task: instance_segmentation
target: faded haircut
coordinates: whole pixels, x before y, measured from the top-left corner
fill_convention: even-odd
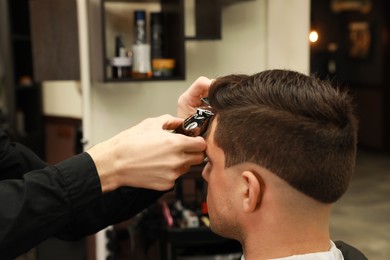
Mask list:
[[[218,78],[213,82],[209,94],[209,101],[216,114],[217,125],[214,136],[215,143],[223,150],[226,158],[225,165],[229,167],[244,162],[252,162],[266,168],[284,180],[297,190],[318,201],[325,203],[333,203],[343,195],[347,188],[354,170],[357,145],[357,121],[354,115],[352,101],[350,97],[346,91],[332,86],[330,82],[317,79],[294,71],[284,70],[270,70],[251,75],[230,75]]]

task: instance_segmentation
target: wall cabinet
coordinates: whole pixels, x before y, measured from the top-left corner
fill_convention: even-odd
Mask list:
[[[195,36],[185,37],[184,6],[187,0],[86,0],[88,4],[90,37],[89,43],[91,50],[91,73],[94,80],[102,82],[122,82],[168,80],[184,80],[186,75],[185,62],[185,39],[194,40],[221,39],[221,0],[193,0],[195,4],[195,14],[196,32]],[[77,11],[77,0],[29,0],[30,4],[33,51],[34,76],[37,81],[52,80],[80,80],[80,72]],[[133,24],[133,12],[137,9],[145,9],[147,13],[147,33],[150,34],[150,12],[159,11],[163,14],[164,26],[164,36],[165,56],[176,61],[172,76],[138,79],[130,77],[117,78],[112,76],[112,68],[109,60],[114,57],[115,41],[115,35],[124,35],[126,47],[131,50],[132,42],[132,37],[134,33]]]
[[[34,76],[36,81],[53,80],[78,80],[80,77],[79,52],[77,14],[77,4],[76,0],[29,0],[31,16],[30,23],[32,35],[33,47],[33,54]]]
[[[99,52],[103,54],[100,61],[101,65],[101,69],[102,81],[116,81],[173,80],[181,80],[185,78],[185,60],[184,37],[184,5],[183,0],[140,1],[125,1],[101,0],[100,5],[101,23],[91,23],[92,31],[101,31],[100,39],[94,39],[93,42],[99,41],[103,43],[102,48]],[[112,68],[109,61],[114,56],[115,42],[115,36],[120,35],[127,39],[124,44],[127,50],[131,51],[135,35],[134,26],[134,11],[142,9],[146,12],[146,26],[147,43],[151,45],[151,12],[160,12],[163,20],[164,58],[173,59],[175,63],[172,76],[164,77],[154,77],[141,79],[130,76],[118,78],[113,77],[111,72]]]
[[[208,0],[194,0],[194,7],[193,7],[195,30],[195,35],[186,37],[187,40],[218,40],[222,38],[221,25],[221,0],[216,0],[212,1]]]

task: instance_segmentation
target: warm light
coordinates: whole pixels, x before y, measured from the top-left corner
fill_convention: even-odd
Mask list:
[[[316,33],[318,32],[314,30],[310,32],[309,37],[310,42],[314,43],[315,41],[316,43],[319,37],[318,33]]]

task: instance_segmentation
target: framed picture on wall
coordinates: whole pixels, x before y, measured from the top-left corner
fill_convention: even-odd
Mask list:
[[[372,7],[372,0],[332,0],[331,3],[331,8],[334,13],[346,12],[357,11],[363,13],[368,13],[371,11]]]
[[[355,22],[350,22],[348,25],[348,54],[350,58],[357,59],[365,59],[369,58],[372,41],[372,36],[371,28],[369,23],[364,21],[357,21]]]

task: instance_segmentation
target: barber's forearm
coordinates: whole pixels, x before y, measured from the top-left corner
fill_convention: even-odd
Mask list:
[[[116,167],[120,161],[115,161],[116,159],[115,157],[111,158],[112,153],[109,153],[109,148],[106,143],[100,143],[90,149],[86,152],[92,159],[96,168],[97,173],[99,177],[101,186],[102,193],[106,193],[117,189],[120,185],[117,179],[117,171]]]
[[[94,164],[90,157],[86,154],[80,154],[56,165],[27,173],[23,176],[23,180],[12,179],[6,180],[0,182],[0,221],[1,225],[0,234],[0,255],[6,259],[12,259],[30,249],[46,239],[52,236],[65,227],[71,220],[76,219],[79,213],[87,208],[92,207],[100,201],[101,192],[100,183]]]

